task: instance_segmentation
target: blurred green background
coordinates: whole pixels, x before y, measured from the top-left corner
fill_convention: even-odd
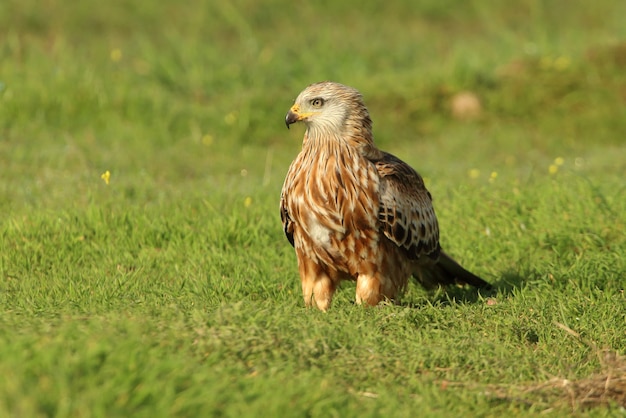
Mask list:
[[[285,131],[283,116],[298,92],[311,82],[329,79],[353,86],[362,91],[372,114],[378,145],[402,156],[427,176],[480,167],[487,172],[546,163],[557,157],[593,157],[598,147],[622,147],[626,131],[626,51],[625,2],[604,0],[592,4],[582,1],[418,1],[378,2],[196,1],[186,2],[126,0],[81,2],[6,0],[0,6],[0,153],[3,174],[0,184],[2,210],[28,205],[61,206],[99,185],[99,175],[109,169],[113,180],[130,195],[156,189],[167,192],[199,179],[210,184],[239,183],[241,170],[277,190],[289,162],[300,146],[301,130]],[[455,119],[449,105],[457,92],[475,93],[481,104],[480,115],[469,122]],[[624,169],[622,152],[616,166]]]

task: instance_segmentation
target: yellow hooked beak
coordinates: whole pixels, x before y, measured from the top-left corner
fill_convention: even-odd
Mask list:
[[[299,105],[295,103],[290,109],[287,114],[285,120],[287,128],[292,124],[296,122],[304,120],[316,112],[300,112]]]

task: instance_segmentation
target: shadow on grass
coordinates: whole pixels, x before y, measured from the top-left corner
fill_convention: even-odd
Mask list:
[[[531,278],[537,276],[537,273],[533,272],[522,275],[517,271],[506,271],[501,274],[499,279],[492,283],[492,288],[489,292],[495,295],[499,293],[506,296],[512,294],[515,289],[521,289],[526,286]]]
[[[522,276],[518,272],[510,271],[505,271],[496,282],[491,282],[492,287],[489,289],[479,289],[469,286],[451,286],[438,289],[432,292],[432,296],[429,303],[441,305],[448,305],[454,303],[466,303],[470,304],[477,303],[481,303],[488,298],[494,298],[498,295],[503,296],[511,295],[515,289],[523,289],[532,275]],[[411,308],[420,308],[427,302],[421,303],[417,303],[409,301],[401,301],[400,306]]]

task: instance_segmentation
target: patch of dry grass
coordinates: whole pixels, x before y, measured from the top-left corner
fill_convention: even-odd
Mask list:
[[[555,325],[583,343],[591,347],[597,356],[602,370],[589,376],[576,379],[570,379],[562,377],[555,377],[544,382],[515,385],[489,385],[483,388],[484,392],[488,395],[499,401],[518,403],[548,412],[555,410],[569,409],[577,411],[595,407],[616,405],[626,409],[626,356],[620,354],[612,349],[599,349],[594,342],[585,340],[575,331],[563,324],[555,322]],[[443,386],[468,386],[465,384],[459,384],[446,382]]]

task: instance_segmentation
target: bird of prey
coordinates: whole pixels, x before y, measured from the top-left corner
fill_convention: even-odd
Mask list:
[[[340,280],[356,280],[356,302],[374,306],[383,300],[398,301],[412,275],[426,288],[457,283],[489,288],[489,284],[463,268],[440,248],[438,222],[433,208],[431,195],[425,187],[422,177],[410,166],[398,158],[377,148],[373,141],[372,122],[361,95],[356,89],[334,82],[309,84],[298,96],[286,116],[286,126],[302,121],[306,126],[301,152],[290,166],[281,192],[280,213],[284,231],[289,241],[295,248],[305,304],[327,311]]]

